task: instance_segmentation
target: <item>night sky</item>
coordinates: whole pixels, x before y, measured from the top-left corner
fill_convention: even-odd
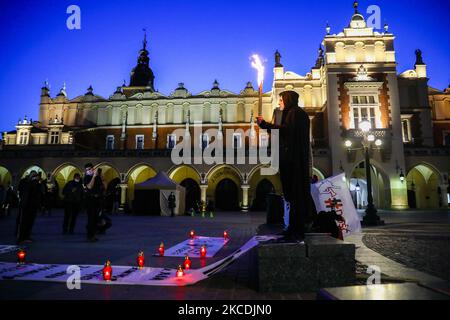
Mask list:
[[[155,88],[164,94],[170,94],[181,81],[194,94],[211,88],[214,78],[218,80],[221,88],[237,92],[243,89],[247,81],[255,83],[256,73],[250,66],[249,57],[254,53],[261,54],[267,61],[265,91],[271,90],[273,54],[276,49],[280,51],[285,69],[304,75],[314,65],[318,47],[325,34],[325,25],[328,20],[335,34],[347,26],[353,13],[352,0],[338,1],[304,1],[298,0],[256,1],[184,0],[158,1],[42,0],[14,1],[0,0],[0,88],[1,104],[0,131],[13,130],[17,120],[25,115],[37,120],[38,116],[40,89],[47,78],[51,86],[51,96],[55,97],[65,81],[69,98],[84,94],[91,84],[97,94],[108,98],[125,79],[128,85],[130,71],[136,64],[139,50],[142,46],[143,28],[147,27],[151,67],[156,75]],[[430,79],[430,85],[441,90],[450,84],[449,37],[450,23],[447,16],[450,11],[450,0],[404,1],[360,1],[360,11],[365,13],[368,6],[373,4],[381,6],[382,24],[388,21],[392,33],[397,37],[395,44],[399,73],[412,68],[415,60],[414,49],[421,48]],[[81,8],[81,30],[70,30],[66,28],[67,6],[75,4]]]

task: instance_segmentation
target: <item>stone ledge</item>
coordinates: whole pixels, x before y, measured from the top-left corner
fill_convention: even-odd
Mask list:
[[[305,244],[272,243],[260,245],[257,249],[257,265],[258,273],[259,291],[266,292],[291,292],[316,291],[324,287],[329,287],[351,285],[355,283],[356,266],[355,263],[355,245],[337,240],[325,234],[315,234],[306,236]]]

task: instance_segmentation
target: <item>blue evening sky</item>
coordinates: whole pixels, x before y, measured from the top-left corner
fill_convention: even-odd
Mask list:
[[[47,78],[51,86],[51,97],[55,96],[65,81],[70,99],[85,93],[90,84],[96,93],[107,98],[125,80],[129,82],[130,71],[135,65],[143,37],[142,28],[147,27],[151,66],[155,74],[155,88],[164,94],[170,94],[181,81],[193,94],[211,88],[214,79],[218,79],[221,88],[237,92],[243,89],[247,81],[255,81],[255,71],[250,67],[249,56],[254,53],[261,54],[267,61],[265,90],[271,90],[273,54],[276,49],[280,50],[285,68],[303,75],[310,70],[316,59],[318,46],[325,34],[325,25],[328,20],[334,33],[340,32],[348,23],[353,12],[353,0],[325,1],[278,0],[272,1],[173,0],[169,1],[81,0],[0,0],[0,90],[1,104],[0,131],[12,130],[18,119],[25,115],[34,119],[38,118],[40,89]],[[395,42],[399,73],[414,67],[414,49],[422,48],[424,60],[428,66],[430,85],[442,90],[450,84],[449,43],[449,23],[450,0],[372,1],[360,1],[360,11],[365,12],[367,7],[374,4],[380,6],[383,24],[386,20],[397,38]],[[75,4],[81,8],[81,30],[70,30],[66,28],[67,6]]]

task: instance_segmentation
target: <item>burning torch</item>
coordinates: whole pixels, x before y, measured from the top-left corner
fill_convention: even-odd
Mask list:
[[[251,58],[251,66],[255,69],[257,70],[257,80],[259,88],[258,112],[258,117],[262,117],[262,100],[264,73],[265,68],[262,62],[260,57],[256,54],[253,54]]]

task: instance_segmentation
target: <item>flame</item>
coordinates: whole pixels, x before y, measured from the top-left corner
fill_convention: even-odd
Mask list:
[[[264,74],[265,68],[262,62],[260,57],[256,54],[255,54],[251,56],[251,66],[255,69],[257,70],[257,77],[258,85],[261,87],[264,79]]]

